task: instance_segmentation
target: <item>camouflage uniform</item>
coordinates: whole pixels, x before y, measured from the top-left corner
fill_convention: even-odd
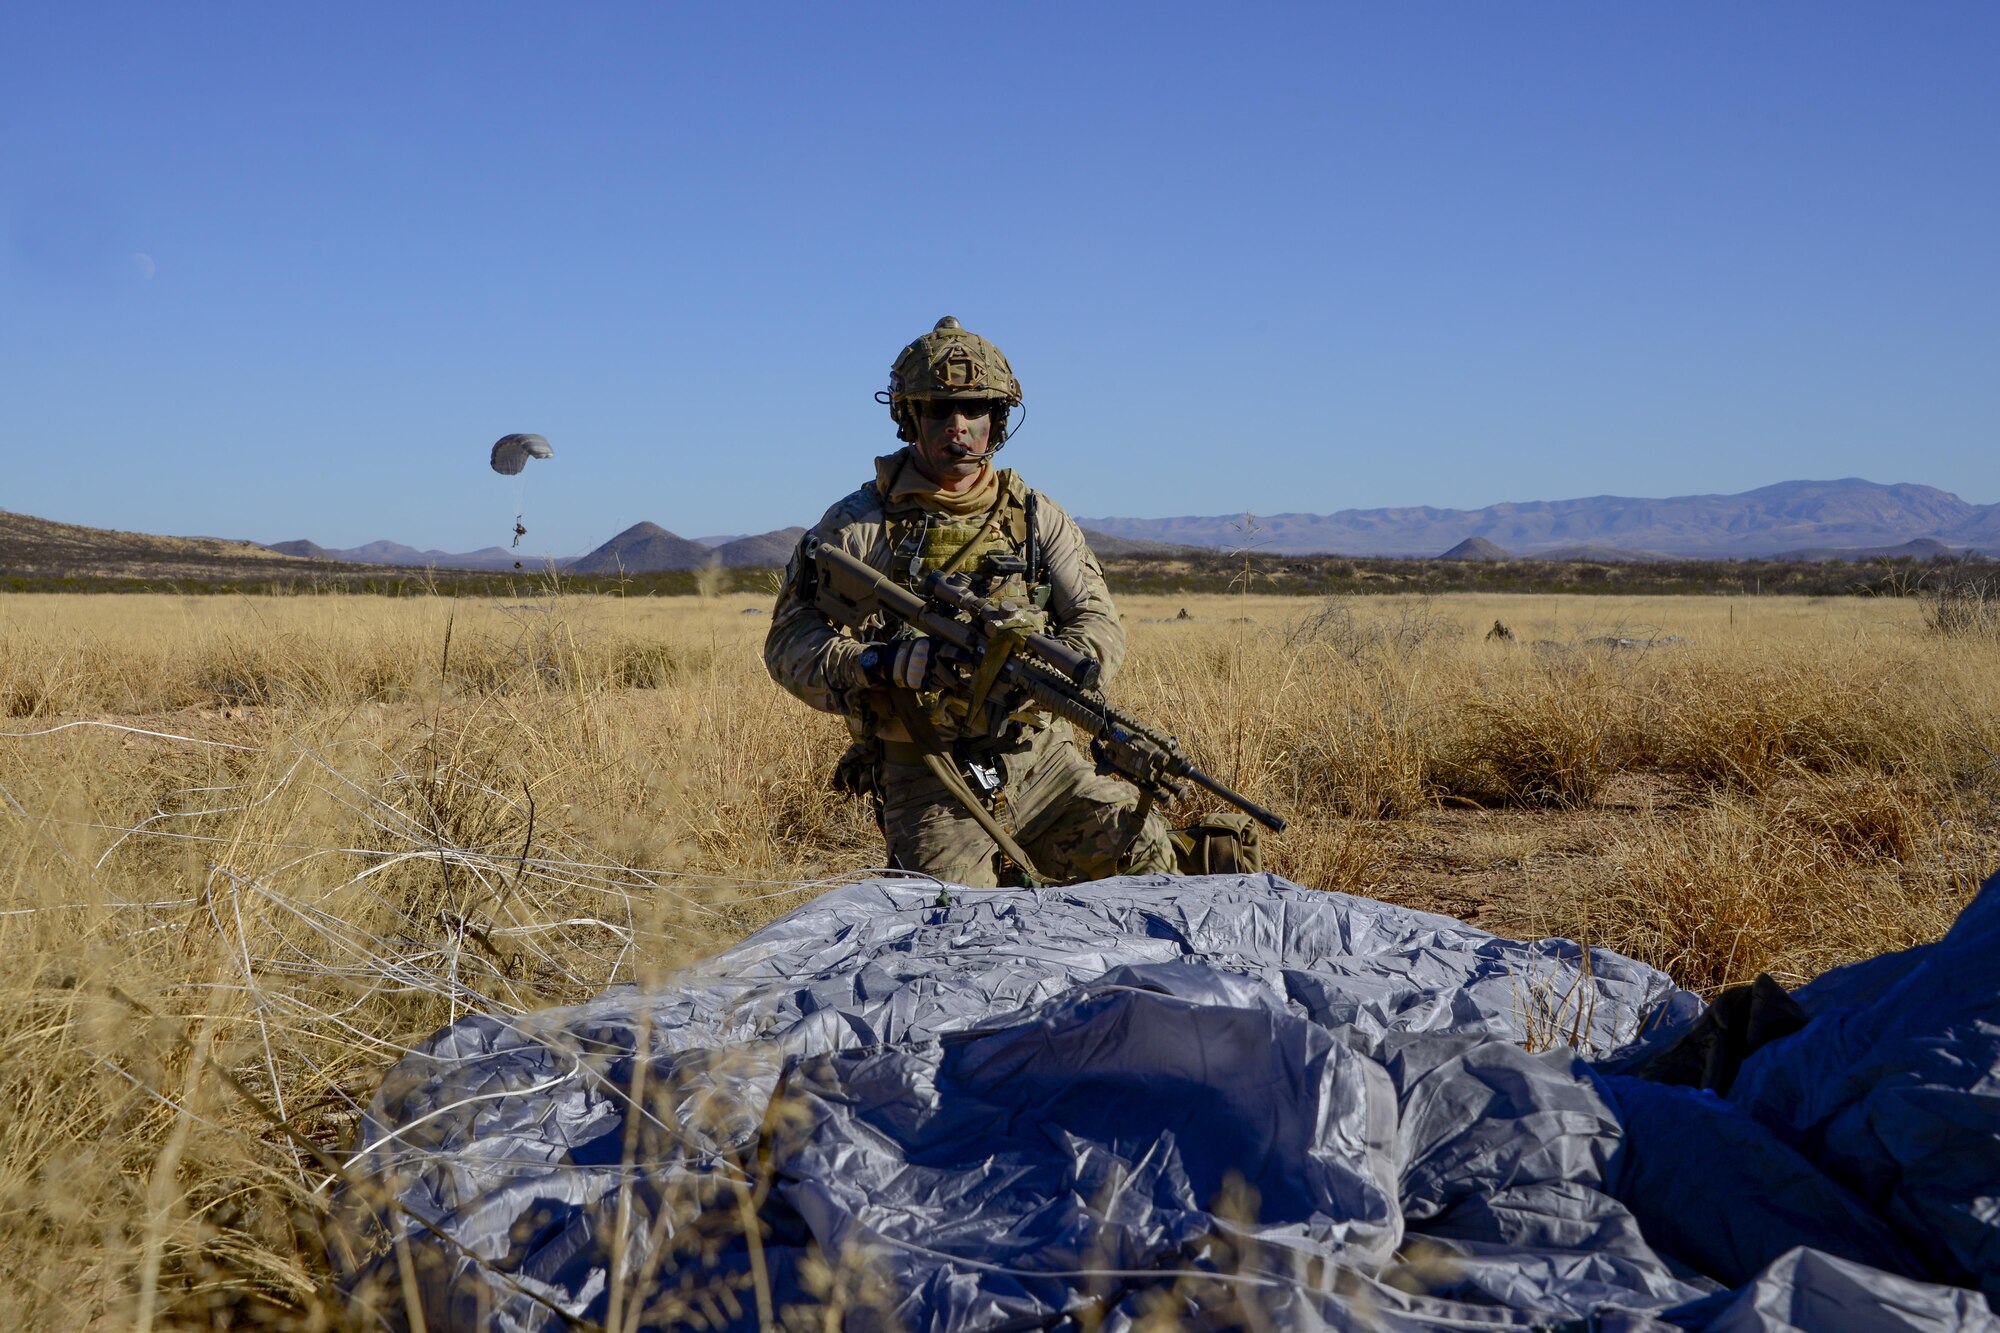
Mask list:
[[[1123,660],[1126,643],[1099,564],[1074,520],[1059,506],[1004,469],[973,489],[993,498],[969,511],[926,481],[905,449],[876,460],[876,479],[832,506],[801,544],[801,554],[814,539],[846,551],[904,586],[914,587],[929,570],[949,568],[968,573],[980,594],[1017,606],[1045,598],[1050,633],[1096,657],[1108,683]],[[1118,778],[1099,774],[1067,723],[1031,709],[1012,711],[1004,700],[972,718],[943,697],[918,693],[916,701],[964,774],[987,770],[1000,779],[987,805],[1044,875],[1068,881],[1177,868],[1165,821],[1150,808],[1141,816],[1137,789]],[[860,667],[862,642],[831,623],[814,604],[813,569],[795,554],[780,591],[765,646],[766,666],[775,680],[812,707],[845,715],[856,740],[881,749],[870,776],[891,864],[976,888],[997,886],[1006,872],[998,846],[927,767],[883,688],[872,686]],[[1033,562],[1025,574],[994,572],[1010,560]]]

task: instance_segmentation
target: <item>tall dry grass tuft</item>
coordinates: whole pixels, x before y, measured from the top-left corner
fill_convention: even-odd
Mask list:
[[[317,1144],[339,1148],[386,1065],[428,1033],[466,1012],[513,1013],[663,976],[881,857],[869,810],[825,785],[846,729],[782,696],[761,669],[762,606],[712,589],[709,597],[473,599],[13,596],[0,609],[0,946],[15,963],[0,985],[0,1303],[25,1331],[102,1324],[167,1329],[341,1325],[318,1246],[328,1173],[241,1096],[239,1085]],[[1400,893],[1412,829],[1435,843],[1460,805],[1480,804],[1481,837],[1519,842],[1506,918],[1643,957],[1706,989],[1769,969],[1793,981],[1834,963],[1937,935],[2000,849],[2000,641],[1927,632],[1916,604],[1428,598],[1307,606],[1268,597],[1125,599],[1133,650],[1117,699],[1182,738],[1198,764],[1294,820],[1267,848],[1271,870],[1317,888]],[[1601,853],[1537,858],[1530,829],[1581,819]],[[1606,647],[1603,617],[1663,627],[1631,640],[1662,647]],[[1658,806],[1606,806],[1636,782]],[[1480,637],[1497,614],[1517,630],[1513,644]]]
[[[1297,687],[1287,699],[1271,699],[1263,713],[1285,740],[1284,792],[1301,808],[1323,806],[1340,815],[1369,819],[1407,816],[1429,805],[1436,797],[1437,756],[1442,741],[1441,720],[1430,706],[1435,693],[1451,678],[1463,631],[1424,600],[1380,609],[1337,598],[1287,625],[1280,634],[1263,637],[1260,656],[1268,660],[1275,643]]]
[[[1436,758],[1437,786],[1443,795],[1484,805],[1579,806],[1592,802],[1621,763],[1620,681],[1599,652],[1543,656],[1528,666],[1484,674],[1458,711],[1457,724]]]
[[[1662,768],[1699,780],[1754,788],[1795,767],[1828,772],[1848,764],[1878,770],[1903,766],[1936,772],[1956,742],[1940,728],[1935,701],[1910,685],[1930,672],[1915,652],[1861,659],[1845,652],[1832,662],[1790,645],[1774,645],[1749,661],[1728,661],[1715,656],[1695,657],[1660,675],[1652,685],[1641,720]]]
[[[1991,846],[1966,846],[1963,814],[1948,795],[1899,787],[1881,776],[1854,769],[1826,775],[1802,770],[1755,793],[1724,792],[1685,823],[1638,822],[1617,837],[1609,853],[1613,873],[1603,878],[1555,885],[1533,915],[1539,928],[1614,949],[1665,968],[1683,984],[1708,993],[1769,973],[1788,986],[1799,984],[1831,966],[1936,938],[1946,929],[1987,867]]]

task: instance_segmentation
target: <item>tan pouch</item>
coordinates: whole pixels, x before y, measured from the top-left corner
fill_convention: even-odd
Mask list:
[[[1234,873],[1255,873],[1261,870],[1260,826],[1249,816],[1236,811],[1225,811],[1208,815],[1171,834],[1181,873],[1191,875]]]
[[[877,795],[877,768],[884,761],[883,744],[878,738],[855,741],[838,759],[829,784],[832,790],[860,797],[871,797]]]

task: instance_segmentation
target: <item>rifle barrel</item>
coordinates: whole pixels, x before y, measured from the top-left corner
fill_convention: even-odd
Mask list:
[[[1200,770],[1189,765],[1179,774],[1193,781],[1221,799],[1238,808],[1275,833],[1283,833],[1288,823],[1281,817],[1254,802],[1247,799]]]

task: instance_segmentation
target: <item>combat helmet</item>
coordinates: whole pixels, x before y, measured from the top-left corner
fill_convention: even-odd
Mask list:
[[[1019,383],[1005,357],[991,341],[964,329],[956,318],[948,315],[938,320],[933,329],[907,345],[893,362],[888,389],[875,397],[889,406],[900,440],[916,440],[914,403],[941,399],[990,400],[994,403],[996,440],[1004,440],[1007,411],[1023,402]]]

